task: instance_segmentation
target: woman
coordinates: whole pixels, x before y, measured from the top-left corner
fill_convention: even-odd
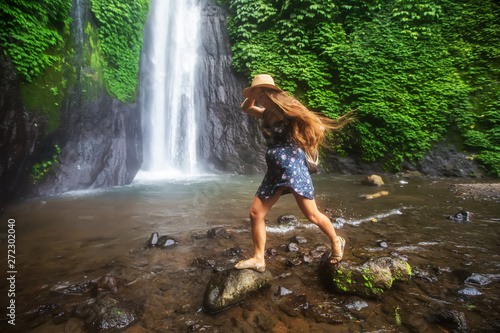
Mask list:
[[[314,197],[314,190],[305,155],[317,156],[319,144],[325,140],[325,130],[337,130],[350,120],[345,116],[335,120],[319,116],[315,113],[310,111],[297,100],[275,86],[273,78],[265,74],[255,76],[251,86],[242,92],[246,98],[241,107],[244,112],[258,119],[263,120],[262,130],[267,143],[268,149],[266,154],[267,172],[256,194],[250,211],[251,227],[254,249],[254,256],[247,260],[240,261],[234,268],[241,269],[253,269],[260,272],[265,272],[265,264],[264,255],[266,239],[265,217],[270,208],[276,203],[282,194],[292,193],[299,207],[308,220],[318,226],[328,237],[331,243],[332,253],[330,259],[331,264],[338,263],[343,257],[345,241],[342,237],[338,237],[329,218],[318,210]]]

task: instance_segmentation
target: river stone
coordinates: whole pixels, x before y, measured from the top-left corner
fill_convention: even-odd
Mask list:
[[[93,299],[89,302],[83,303],[76,308],[75,312],[76,316],[84,320],[85,324],[96,330],[122,329],[130,325],[136,320],[137,316],[133,309],[132,309],[123,302],[113,298],[109,295]]]
[[[174,245],[178,245],[179,243],[179,242],[170,236],[162,236],[158,239],[157,246],[164,248],[166,248]]]
[[[362,262],[357,257],[355,261],[342,261],[337,264],[329,264],[329,251],[321,258],[320,269],[320,278],[327,289],[336,294],[355,295],[366,298],[380,297],[384,291],[390,289],[394,281],[408,281],[411,277],[411,269],[409,264],[405,261],[400,259],[389,257],[374,257]]]
[[[226,234],[226,229],[222,227],[215,227],[207,231],[207,237],[213,239],[213,238],[217,238]]]
[[[462,210],[454,215],[448,216],[448,220],[459,222],[471,222],[471,219],[472,215],[470,212]]]
[[[216,313],[242,302],[246,299],[253,293],[262,290],[264,286],[269,286],[272,276],[267,269],[263,274],[250,269],[239,270],[233,269],[228,269],[215,274],[210,280],[206,288],[203,300],[203,306],[204,310],[210,313]]]
[[[362,185],[375,186],[380,186],[384,185],[384,183],[381,177],[377,175],[370,175],[363,179],[361,182]]]
[[[280,224],[284,224],[295,223],[299,222],[299,220],[296,216],[292,215],[282,215],[280,216],[279,216],[277,221],[279,225]]]

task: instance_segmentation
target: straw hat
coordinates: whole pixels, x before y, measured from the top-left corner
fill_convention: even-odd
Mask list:
[[[255,76],[252,82],[251,87],[246,88],[243,92],[243,96],[248,98],[252,96],[252,91],[254,88],[263,87],[270,88],[278,91],[282,91],[282,90],[275,86],[273,78],[269,75],[265,74],[262,74]]]

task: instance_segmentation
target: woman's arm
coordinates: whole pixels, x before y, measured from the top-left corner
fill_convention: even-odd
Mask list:
[[[252,99],[246,98],[244,102],[242,103],[241,108],[244,112],[253,117],[259,119],[263,119],[263,113],[265,109],[260,107],[255,106],[255,99]]]

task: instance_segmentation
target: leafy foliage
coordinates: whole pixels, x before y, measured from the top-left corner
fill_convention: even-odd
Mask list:
[[[500,15],[500,5],[492,0],[453,1],[449,0],[397,0],[393,1],[371,0],[222,0],[231,13],[228,23],[234,51],[233,67],[249,77],[265,72],[274,76],[278,85],[291,92],[311,108],[334,118],[346,110],[361,107],[352,138],[341,137],[341,153],[358,154],[368,162],[382,161],[388,170],[397,170],[404,161],[416,161],[426,153],[434,143],[452,137],[472,153],[489,172],[500,175],[498,117],[500,88],[499,81],[500,27],[497,19]]]
[[[71,6],[71,0],[54,0],[24,1],[8,0],[0,2],[0,11],[2,19],[0,21],[0,44],[6,54],[13,62],[24,80],[30,82],[37,76],[60,60],[53,52],[64,44],[63,36],[64,30],[71,21],[69,10]]]
[[[91,0],[91,8],[98,22],[98,32],[101,50],[103,55],[104,69],[104,78],[110,94],[125,102],[134,100],[138,83],[139,60],[142,47],[143,37],[143,29],[149,10],[149,0],[132,0],[128,1],[118,0]]]
[[[54,171],[54,167],[59,163],[59,157],[61,150],[57,143],[54,147],[54,151],[51,160],[47,160],[40,163],[35,164],[32,169],[30,176],[31,180],[32,180],[33,184],[36,184],[43,179],[49,174]]]

